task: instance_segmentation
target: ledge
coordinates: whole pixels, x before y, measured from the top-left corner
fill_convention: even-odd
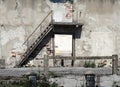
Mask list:
[[[71,75],[84,75],[86,72],[91,71],[95,73],[97,75],[112,75],[112,68],[90,68],[76,67],[58,67],[54,68],[49,68],[49,71],[51,71],[58,75],[58,76]],[[40,67],[36,68],[16,68],[4,69],[0,69],[0,76],[19,76],[30,73],[30,72],[34,72],[39,73],[37,72],[43,73],[44,69],[42,68],[38,68]]]

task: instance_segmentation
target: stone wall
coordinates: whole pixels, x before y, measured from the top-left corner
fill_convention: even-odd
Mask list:
[[[85,76],[75,76],[71,75],[73,76],[69,75],[67,76],[65,76],[63,77],[50,79],[50,81],[57,82],[60,86],[67,87],[85,87],[86,83]],[[120,80],[119,76],[120,78],[120,76],[114,75],[111,75],[107,76],[100,76],[100,79],[98,80],[100,80],[98,84],[97,80],[98,78],[97,77],[95,78],[96,82],[96,85],[99,87],[113,87],[114,84],[114,86],[115,87],[117,87],[115,85],[118,85],[119,87]]]

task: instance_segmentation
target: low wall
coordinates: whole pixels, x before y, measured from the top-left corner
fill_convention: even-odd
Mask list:
[[[85,77],[83,76],[67,75],[67,76],[56,78],[51,78],[50,80],[54,82],[56,82],[62,87],[62,86],[65,87],[83,87],[84,86],[85,87],[85,82],[86,84]],[[96,87],[98,86],[99,87],[113,87],[113,85],[115,85],[114,87],[116,87],[117,84],[118,86],[120,82],[120,76],[116,75],[109,75],[107,76],[96,76],[95,81],[96,79]]]
[[[65,87],[83,87],[84,84],[84,87],[85,87],[86,79],[85,81],[85,76],[84,76],[86,72],[90,71],[94,72],[95,76],[96,74],[95,82],[96,80],[96,85],[98,85],[100,87],[112,87],[113,83],[117,83],[116,84],[120,83],[120,75],[119,77],[120,72],[118,69],[118,75],[114,74],[112,74],[112,69],[110,68],[91,68],[75,67],[57,67],[55,68],[49,68],[49,71],[53,72],[53,73],[57,75],[55,76],[57,77],[48,79],[52,82],[56,82],[62,87],[62,86]],[[19,77],[21,76],[29,73],[32,72],[40,73],[40,74],[44,73],[44,69],[39,67],[35,68],[16,68],[4,69],[0,69],[0,76],[8,76]]]

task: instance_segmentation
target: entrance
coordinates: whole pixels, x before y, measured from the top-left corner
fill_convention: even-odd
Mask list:
[[[55,34],[55,55],[58,56],[72,56],[72,35],[59,34]]]
[[[72,51],[73,53],[72,48],[72,40],[73,36],[72,35],[64,34],[55,34],[55,56],[72,56]],[[67,60],[61,59],[60,62],[60,66],[71,66],[72,65],[72,61],[71,60]]]

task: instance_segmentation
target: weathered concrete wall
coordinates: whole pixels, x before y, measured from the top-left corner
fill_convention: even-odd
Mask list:
[[[119,80],[120,82],[120,77],[119,79],[120,76],[116,75],[113,75],[109,76],[101,76],[100,81],[100,86],[103,87],[114,87],[111,85],[115,84],[113,85],[120,85],[119,82],[120,84]]]
[[[54,78],[50,79],[51,82],[55,82],[58,83],[59,86],[68,87],[82,87],[84,85],[85,87],[85,80],[84,76],[73,76],[70,75],[66,76],[58,78]],[[69,84],[68,85],[68,83],[69,83]]]
[[[97,56],[103,56],[115,54],[119,54],[119,41],[118,39],[120,38],[118,33],[120,28],[120,24],[119,26],[120,20],[119,22],[120,16],[120,9],[119,11],[120,6],[120,2],[116,0],[85,0],[87,1],[81,0],[76,0],[75,5],[75,10],[77,9],[76,13],[80,14],[77,16],[79,17],[78,21],[82,22],[84,24],[82,34],[81,39],[76,40],[76,55],[79,56],[83,55],[84,56],[92,56],[90,55]]]
[[[24,47],[21,47],[21,46],[26,39],[37,26],[43,19],[48,13],[50,11],[50,7],[49,6],[46,2],[47,1],[39,0],[10,0],[12,1],[6,0],[0,0],[0,21],[1,41],[1,46],[0,46],[2,51],[1,54],[2,54],[2,58],[5,58],[8,65],[11,65],[13,61],[14,61],[18,58],[14,57],[11,57],[13,56],[11,55],[16,56],[16,54],[20,54],[18,55],[19,57],[24,50]]]
[[[50,68],[50,71],[54,73],[54,74],[58,76],[59,77],[53,78],[48,79],[51,81],[49,82],[57,82],[59,86],[70,87],[85,87],[85,85],[86,82],[84,74],[89,71],[91,72],[91,71],[95,73],[96,73],[96,79],[95,77],[96,85],[100,85],[97,87],[114,87],[112,86],[115,81],[117,85],[118,83],[120,86],[120,76],[118,75],[111,75],[111,69],[109,68],[100,68],[102,69],[96,68],[94,69],[90,68],[86,69],[88,68],[73,67],[75,68],[71,67],[73,68],[67,68],[63,67],[65,68]],[[42,68],[38,68],[38,67],[36,68],[14,68],[4,69],[0,69],[0,76],[14,76],[21,77],[23,75],[27,74],[31,72],[39,73],[43,75],[44,69]],[[72,72],[72,76],[71,74]],[[83,84],[84,86],[82,86]],[[119,73],[120,75],[120,72]]]
[[[86,85],[86,83],[85,76],[79,76],[67,75],[69,76],[65,76],[63,77],[50,79],[50,81],[55,82],[57,82],[60,86],[69,87],[82,87]],[[114,85],[119,85],[120,80],[119,76],[120,78],[120,76],[114,75],[110,75],[108,76],[100,76],[100,79],[98,80],[100,80],[98,84],[97,81],[97,77],[95,78],[96,82],[96,86],[97,85],[100,87],[113,87],[113,85],[116,86]]]
[[[73,8],[74,10],[73,15],[74,13],[74,21],[77,21],[84,24],[82,34],[80,39],[76,39],[75,46],[76,44],[76,56],[108,56],[114,54],[120,54],[120,45],[119,47],[120,39],[120,34],[119,36],[120,28],[120,1],[118,0],[74,0]],[[18,58],[21,54],[19,53],[24,52],[25,47],[21,47],[21,45],[29,35],[41,21],[50,10],[51,9],[55,10],[55,6],[59,6],[62,4],[53,3],[49,2],[49,0],[6,0],[0,0],[0,18],[1,42],[1,46],[2,53],[1,51],[2,56],[1,57],[6,59],[7,64],[11,66],[11,60],[12,62],[17,59],[16,58],[16,57],[12,57],[12,55],[15,56],[14,52],[16,52],[16,49],[19,55],[17,56]],[[40,52],[42,53],[40,54],[45,54],[46,49]]]

